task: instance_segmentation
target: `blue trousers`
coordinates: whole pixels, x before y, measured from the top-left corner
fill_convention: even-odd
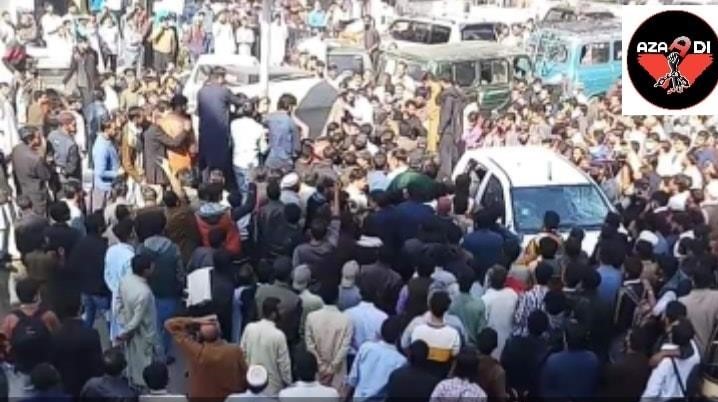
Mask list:
[[[102,313],[107,312],[110,308],[110,300],[109,296],[101,296],[86,294],[82,293],[82,302],[84,310],[84,317],[83,321],[88,328],[93,328],[97,313]]]
[[[175,298],[155,298],[155,303],[157,315],[157,332],[160,337],[162,344],[165,358],[171,356],[170,352],[172,343],[171,336],[164,328],[165,321],[174,316],[178,310],[179,306],[180,300]]]

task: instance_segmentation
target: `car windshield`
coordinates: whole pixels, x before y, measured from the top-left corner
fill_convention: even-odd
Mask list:
[[[259,81],[259,77],[258,73],[251,73],[250,67],[222,66],[227,70],[226,81],[228,86],[239,86],[258,83]],[[210,72],[215,66],[213,65],[205,65],[199,67],[196,74],[194,82],[198,84],[203,84],[208,79]]]
[[[246,66],[221,66],[226,69],[227,73],[225,77],[227,85],[231,87],[235,87],[249,85],[258,83],[260,79],[258,67]],[[269,75],[269,80],[273,82],[298,78],[310,75],[299,72],[289,71],[283,71],[280,69],[274,71],[270,70]],[[204,65],[199,67],[193,81],[197,84],[204,84],[208,78],[211,70],[216,65]]]
[[[362,74],[364,69],[362,56],[358,55],[348,54],[331,54],[327,56],[328,65],[336,65],[338,73],[342,73],[348,71]]]
[[[590,228],[596,228],[600,227],[609,211],[608,207],[596,186],[587,184],[583,185],[551,186],[518,188],[512,189],[512,197],[515,226],[517,232],[524,233],[535,233],[541,230],[543,223],[543,217],[546,211],[553,210],[559,214],[561,221],[561,228],[571,228],[575,227]]]

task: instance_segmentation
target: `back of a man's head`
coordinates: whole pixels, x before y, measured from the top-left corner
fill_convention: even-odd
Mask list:
[[[537,337],[542,335],[546,331],[548,330],[549,323],[547,315],[539,309],[532,312],[528,317],[527,322],[527,327],[529,334]]]
[[[325,238],[327,234],[327,228],[328,230],[327,223],[322,219],[317,219],[312,220],[310,227],[310,235],[313,240],[317,241],[321,240]]]
[[[116,347],[114,347],[107,350],[103,353],[103,367],[105,374],[109,375],[114,377],[122,375],[123,372],[127,365],[126,359],[124,354],[122,350]]]
[[[312,353],[305,351],[299,351],[294,357],[294,362],[295,374],[299,381],[308,382],[312,382],[316,380],[316,375],[318,371],[318,364],[316,358]]]
[[[498,333],[493,329],[488,327],[485,328],[479,333],[477,341],[477,347],[480,352],[484,355],[489,355],[495,350],[498,345]]]
[[[164,363],[156,361],[145,367],[142,374],[145,382],[148,388],[153,391],[157,391],[166,389],[169,381],[169,375],[167,367]]]
[[[30,304],[36,302],[40,286],[40,284],[35,280],[30,278],[22,279],[16,283],[15,288],[16,294],[21,304]]]
[[[409,360],[413,366],[422,367],[428,360],[429,347],[424,341],[420,340],[416,340],[410,344],[409,349]]]
[[[576,350],[585,349],[587,345],[588,341],[588,332],[585,327],[576,321],[571,319],[566,325],[565,331],[564,331],[566,346],[568,350]]]
[[[112,231],[121,243],[127,243],[132,235],[134,230],[134,222],[130,219],[119,220],[119,222],[113,226]]]
[[[291,260],[288,257],[280,256],[273,262],[274,278],[275,280],[284,283],[289,283],[291,280],[291,274],[293,269]]]
[[[684,318],[678,321],[671,329],[671,335],[672,343],[680,347],[688,346],[695,335],[695,331],[691,323],[688,319]]]
[[[55,367],[49,363],[40,363],[33,368],[30,374],[30,381],[35,391],[43,392],[51,390],[60,385],[61,378],[59,373]]]
[[[398,316],[394,316],[388,318],[382,323],[380,331],[382,339],[387,343],[395,345],[400,336],[402,331],[402,325],[401,321]]]
[[[447,292],[443,291],[435,291],[431,296],[429,302],[429,309],[432,314],[433,315],[438,318],[443,318],[451,303],[451,300]]]

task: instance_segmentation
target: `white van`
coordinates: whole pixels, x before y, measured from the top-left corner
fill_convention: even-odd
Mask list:
[[[566,159],[550,150],[536,146],[508,147],[486,148],[468,151],[463,155],[454,170],[453,178],[461,174],[470,173],[472,177],[471,193],[479,208],[497,208],[503,211],[502,223],[521,238],[525,246],[542,228],[545,211],[552,210],[558,213],[561,219],[560,231],[566,232],[575,227],[581,227],[586,234],[583,244],[584,251],[591,253],[598,239],[603,222],[607,214],[614,209],[601,189],[590,177]]]
[[[497,41],[501,31],[507,28],[508,24],[494,20],[488,20],[484,17],[478,18],[459,17],[455,18],[441,16],[436,18],[426,17],[401,17],[394,20],[389,26],[388,31],[382,39],[382,46],[386,47],[422,44],[427,45],[452,44],[467,41]]]

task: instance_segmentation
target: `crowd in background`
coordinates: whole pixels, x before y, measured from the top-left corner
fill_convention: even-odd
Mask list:
[[[299,30],[317,35],[320,42],[360,20],[363,47],[373,54],[381,41],[369,1],[284,3],[273,17],[271,63],[299,65],[333,86],[339,94],[324,130],[315,134],[295,113],[299,100],[289,92],[276,99],[254,98],[228,90],[224,68],[213,68],[196,98],[196,125],[181,92],[182,71],[204,53],[258,56],[257,3],[241,1],[225,4],[223,11],[204,1],[178,15],[153,15],[140,6],[107,0],[69,8],[63,18],[48,4],[38,18],[3,15],[0,30],[6,79],[0,83],[0,131],[3,168],[0,172],[4,259],[13,272],[8,285],[12,307],[0,327],[4,341],[0,394],[21,398],[179,398],[220,400],[259,396],[439,400],[481,397],[496,401],[608,397],[632,400],[694,396],[702,376],[711,373],[712,346],[718,311],[716,284],[718,225],[718,121],[713,117],[623,117],[619,83],[603,96],[589,100],[579,88],[568,94],[534,80],[512,82],[508,107],[493,113],[463,113],[471,101],[449,76],[411,76],[401,63],[394,75],[343,74],[323,60],[321,46],[301,50]],[[546,147],[564,156],[595,179],[616,209],[604,217],[595,249],[586,247],[586,234],[549,205],[532,212],[542,229],[528,244],[504,227],[504,208],[475,198],[480,176],[476,169],[452,175],[457,160],[468,149],[505,146]],[[34,43],[72,54],[62,89],[47,85],[25,50]],[[170,378],[174,364],[183,364],[188,378]],[[502,40],[519,44],[523,35],[517,27]]]

